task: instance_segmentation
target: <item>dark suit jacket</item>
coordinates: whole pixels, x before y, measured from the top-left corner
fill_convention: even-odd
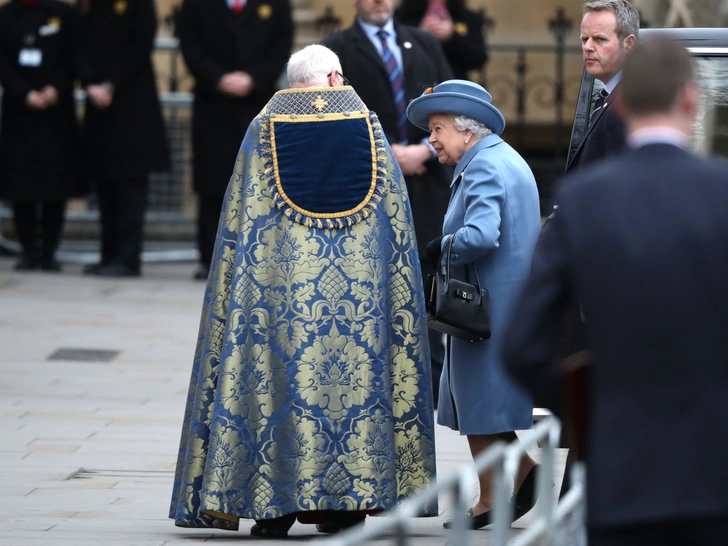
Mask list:
[[[728,214],[728,165],[706,160],[667,144],[651,144],[574,175],[559,194],[560,208],[537,245],[531,273],[501,345],[508,369],[535,396],[558,408],[562,392],[561,363],[553,360],[556,327],[565,301],[583,301],[595,360],[590,371],[587,471],[588,518],[592,526],[625,525],[672,518],[728,513],[728,487],[722,473],[728,448],[728,291]]]
[[[354,22],[352,26],[325,39],[322,43],[338,54],[344,73],[357,93],[368,107],[377,114],[388,140],[392,143],[397,141],[397,115],[393,92],[386,69],[378,52],[358,23]],[[412,209],[420,257],[424,257],[426,243],[442,234],[442,223],[449,199],[452,170],[443,166],[435,158],[428,161],[426,174],[405,177]],[[452,74],[439,43],[433,36],[418,29],[395,23],[395,27],[404,65],[405,98],[408,103],[421,95],[426,88],[452,78]],[[408,143],[417,143],[430,134],[408,123]]]
[[[177,30],[184,59],[195,79],[195,94],[193,116],[194,189],[204,195],[223,197],[225,193],[242,140],[250,123],[266,104],[277,89],[277,84],[291,52],[294,31],[289,0],[248,0],[241,14],[234,14],[225,0],[184,0],[177,22]],[[223,74],[234,71],[244,71],[250,74],[254,82],[254,89],[248,97],[236,98],[225,96],[216,89]]]
[[[606,106],[595,113],[591,122],[585,133],[583,138],[566,168],[567,173],[581,168],[594,162],[614,155],[622,151],[625,147],[625,130],[623,124],[616,114],[612,104],[618,92],[619,86],[608,97]]]

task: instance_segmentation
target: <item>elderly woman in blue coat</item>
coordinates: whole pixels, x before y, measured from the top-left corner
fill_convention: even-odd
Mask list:
[[[510,442],[516,439],[515,431],[533,427],[532,401],[507,374],[500,356],[499,344],[507,317],[528,274],[540,226],[539,198],[534,176],[523,158],[499,136],[506,124],[502,115],[491,103],[491,96],[482,86],[463,80],[449,80],[428,90],[408,106],[406,115],[413,124],[431,132],[429,140],[441,162],[456,165],[451,186],[451,196],[443,226],[443,236],[431,242],[427,248],[428,258],[436,268],[440,263],[442,250],[448,239],[452,238],[451,267],[473,263],[481,283],[489,290],[491,306],[491,339],[474,343],[448,336],[447,356],[440,383],[438,423],[466,435],[473,458],[499,440]],[[535,503],[535,462],[526,455],[522,459],[514,481],[514,521],[526,513]],[[492,477],[489,473],[480,477],[480,494],[478,502],[469,513],[473,529],[489,524],[492,505]]]

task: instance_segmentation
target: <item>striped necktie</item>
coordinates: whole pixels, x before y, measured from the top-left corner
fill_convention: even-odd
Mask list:
[[[406,106],[403,74],[392,51],[387,45],[388,32],[382,29],[376,33],[382,44],[381,51],[381,56],[388,73],[390,82],[393,90],[398,119],[399,141],[406,142],[407,138],[407,129]]]
[[[594,107],[590,114],[590,119],[589,123],[591,124],[594,114],[606,106],[606,101],[609,95],[609,93],[604,89],[600,89],[598,98],[594,101]]]

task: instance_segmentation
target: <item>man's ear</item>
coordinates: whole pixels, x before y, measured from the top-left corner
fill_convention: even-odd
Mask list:
[[[632,49],[636,43],[636,38],[634,34],[629,34],[624,40],[624,49],[628,51]]]

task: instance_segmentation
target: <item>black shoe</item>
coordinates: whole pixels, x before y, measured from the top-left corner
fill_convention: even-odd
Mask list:
[[[60,262],[53,258],[49,259],[43,259],[41,262],[41,270],[48,272],[60,272],[62,269]]]
[[[200,265],[198,269],[194,272],[193,277],[193,279],[198,280],[207,280],[208,278],[210,269],[209,266]]]
[[[353,514],[341,511],[343,512],[333,512],[330,517],[326,522],[316,525],[316,529],[320,532],[330,534],[336,533],[354,526],[364,521],[367,515]]]
[[[35,269],[37,264],[35,257],[26,255],[21,255],[19,259],[16,263],[14,269],[18,271],[29,271]]]
[[[262,527],[257,523],[251,527],[250,532],[251,536],[262,538],[269,538],[273,539],[278,538],[286,538],[288,535],[288,530],[286,529],[271,527]]]
[[[465,512],[470,519],[470,524],[469,528],[473,530],[482,528],[491,523],[491,515],[492,509],[476,516],[473,516],[473,510],[471,509]],[[444,528],[449,529],[454,526],[454,520],[447,520],[443,525]]]
[[[329,534],[333,534],[337,533],[342,529],[339,525],[331,521],[327,521],[320,524],[316,524],[316,528],[319,532]]]
[[[518,491],[511,500],[513,507],[513,522],[519,519],[531,510],[535,505],[538,497],[536,489],[536,475],[540,466],[537,464],[532,468],[527,475]]]
[[[86,264],[82,269],[82,273],[88,275],[97,275],[101,267],[104,266],[103,261],[98,263]]]
[[[100,265],[95,275],[102,277],[140,277],[140,270],[125,264],[119,263],[113,263],[106,265]]]
[[[251,536],[263,538],[286,538],[288,535],[288,531],[295,522],[296,518],[295,514],[288,514],[288,515],[276,518],[260,520],[256,520],[256,522],[251,528],[250,532]]]

